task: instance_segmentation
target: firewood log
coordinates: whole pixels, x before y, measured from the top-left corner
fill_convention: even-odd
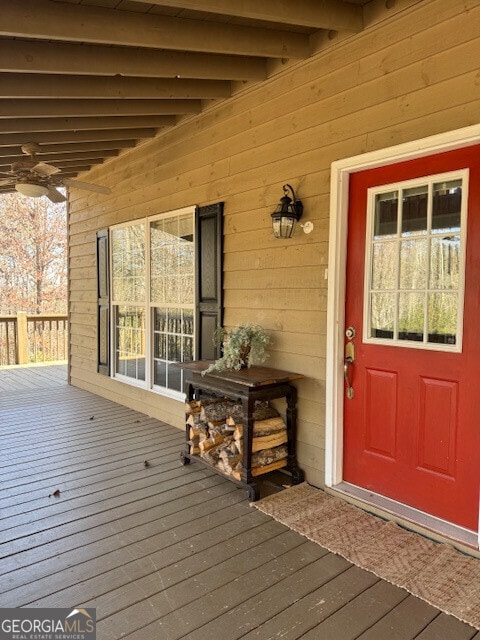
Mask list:
[[[232,400],[226,399],[217,399],[214,401],[203,402],[201,409],[201,416],[203,421],[207,423],[211,421],[225,421],[228,416],[238,411],[238,404]]]
[[[282,444],[287,443],[288,440],[286,428],[281,431],[270,434],[264,436],[254,437],[252,443],[252,452],[257,452],[262,450],[271,448],[276,447]]]
[[[255,477],[284,467],[288,464],[286,459],[282,459],[274,462],[270,464],[260,467],[252,468],[251,472],[253,477]]]
[[[208,431],[204,425],[200,424],[194,427],[190,427],[189,432],[189,438],[193,438],[197,437],[201,439],[204,439],[208,437]]]
[[[253,418],[257,421],[261,421],[279,416],[278,411],[273,407],[268,404],[268,402],[256,401],[253,413]]]
[[[203,459],[205,460],[211,465],[215,467],[217,466],[219,458],[218,451],[218,447],[213,447],[212,449],[208,451],[204,454]]]
[[[217,427],[210,428],[208,429],[209,437],[216,445],[221,443],[225,440],[226,435],[224,431],[221,426],[217,426]]]
[[[186,424],[192,427],[195,427],[201,424],[203,424],[201,420],[201,416],[200,412],[195,412],[197,413],[193,413],[189,414],[186,420]]]
[[[209,432],[207,428],[204,426],[200,425],[197,427],[191,427],[189,431],[189,436],[190,438],[194,438],[198,437],[200,441],[207,439],[209,436]]]
[[[216,446],[214,442],[207,438],[206,440],[200,442],[198,446],[199,446],[200,454],[203,458],[205,455],[209,450],[214,448]]]
[[[284,458],[287,458],[288,454],[288,450],[286,445],[282,445],[269,449],[265,449],[253,454],[252,455],[252,468],[257,467],[265,466]]]
[[[225,421],[223,420],[217,420],[213,421],[209,421],[206,423],[209,428],[213,428],[225,425]]]
[[[242,461],[239,461],[233,470],[231,475],[237,480],[240,481],[242,480],[243,466]]]
[[[190,400],[192,401],[187,401],[186,404],[185,411],[187,415],[198,413],[200,412],[201,408],[201,401],[199,400]]]
[[[232,475],[234,471],[235,467],[238,463],[240,459],[240,456],[231,457],[231,458],[227,457],[223,458],[221,456],[218,462],[217,467],[221,469],[225,474]]]
[[[253,431],[254,437],[264,436],[287,429],[282,417],[277,417],[268,419],[254,422]],[[243,424],[237,424],[234,433],[234,437],[239,440],[243,435]]]
[[[229,459],[237,459],[235,463],[236,465],[240,461],[239,452],[236,446],[231,444],[227,446],[220,448],[219,453],[219,457],[224,460]]]

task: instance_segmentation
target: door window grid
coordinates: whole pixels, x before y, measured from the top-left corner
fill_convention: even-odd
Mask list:
[[[364,341],[373,343],[451,351],[460,351],[463,310],[465,231],[468,171],[466,170],[369,190],[365,276]]]

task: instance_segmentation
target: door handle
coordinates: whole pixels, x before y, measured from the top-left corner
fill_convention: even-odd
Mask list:
[[[350,368],[353,364],[354,359],[350,356],[346,356],[344,363],[344,376],[346,384],[346,391],[347,399],[351,400],[354,396],[354,390],[350,382],[350,377],[349,372]]]
[[[350,378],[350,368],[353,364],[355,360],[355,346],[353,341],[355,337],[356,333],[354,326],[349,326],[345,333],[348,341],[345,346],[344,372],[344,376],[346,384],[346,391],[347,399],[351,400],[354,396],[354,390],[351,385]]]

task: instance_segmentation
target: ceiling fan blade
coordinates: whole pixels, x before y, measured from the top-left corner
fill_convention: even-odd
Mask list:
[[[34,167],[33,166],[31,170],[40,175],[44,176],[48,176],[53,175],[58,173],[62,170],[58,168],[43,162],[38,162]]]
[[[51,202],[58,203],[64,202],[68,199],[67,198],[55,188],[50,186],[48,189],[47,197]]]
[[[107,194],[111,194],[111,190],[107,187],[102,186],[71,179],[66,178],[62,181],[64,185],[99,193]]]

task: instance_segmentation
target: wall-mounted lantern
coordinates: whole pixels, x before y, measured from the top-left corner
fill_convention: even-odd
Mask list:
[[[284,194],[271,216],[272,220],[274,236],[277,238],[291,238],[293,234],[295,226],[302,216],[303,212],[303,205],[301,201],[296,199],[295,193],[293,187],[286,183],[283,187]],[[292,199],[288,194],[289,189],[292,195]]]

